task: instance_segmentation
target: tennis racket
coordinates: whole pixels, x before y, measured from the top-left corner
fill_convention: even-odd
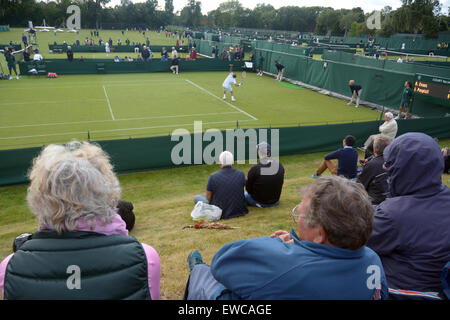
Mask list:
[[[246,77],[246,71],[243,71],[241,75],[242,77],[242,82],[241,80],[240,85],[244,84],[243,83],[243,81]]]

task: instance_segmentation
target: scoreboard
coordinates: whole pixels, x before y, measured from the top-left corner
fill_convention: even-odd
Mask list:
[[[435,98],[442,99],[450,102],[450,79],[420,74],[416,74],[416,77],[414,85],[414,93]]]

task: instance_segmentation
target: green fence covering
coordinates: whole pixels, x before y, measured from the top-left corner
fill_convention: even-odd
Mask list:
[[[159,59],[154,59],[148,62],[142,61],[116,62],[112,59],[86,59],[81,62],[75,59],[71,63],[65,59],[47,59],[42,62],[37,62],[33,61],[27,62],[19,62],[20,74],[30,74],[30,69],[44,69],[43,73],[54,72],[59,75],[70,74],[91,74],[104,73],[108,74],[127,73],[167,72],[168,72],[171,65],[171,60],[167,61],[162,61]],[[196,71],[228,71],[230,68],[229,64],[232,63],[237,71],[241,66],[243,62],[237,61],[230,62],[212,59],[198,59],[193,61],[180,60],[179,67],[181,72]]]
[[[262,130],[267,134],[266,140],[274,146],[276,137],[274,130],[278,130],[279,155],[301,154],[333,150],[342,146],[342,141],[345,136],[351,134],[357,138],[356,145],[362,145],[369,135],[378,132],[379,121],[364,122],[330,125],[261,129],[248,129],[256,131],[257,140],[259,141]],[[162,136],[160,137],[104,141],[97,142],[110,156],[116,172],[123,173],[169,168],[179,166],[172,162],[172,153],[174,149],[184,138],[171,140],[171,136]],[[27,183],[27,173],[32,164],[33,159],[40,153],[40,148],[5,150],[0,151],[0,186]],[[423,132],[433,137],[440,138],[450,138],[450,117],[440,118],[403,120],[398,121],[399,130],[398,135],[408,132]],[[254,149],[254,145],[249,149],[249,138],[240,139],[233,135],[234,149],[225,147],[231,142],[223,138],[223,148],[232,150],[236,159],[242,160],[252,158],[249,150]],[[194,139],[201,138],[202,152],[209,145],[210,141],[202,141],[201,136],[191,135],[183,136],[190,140],[191,154],[190,163],[180,164],[185,165],[196,164],[194,157]],[[245,141],[245,154],[239,157],[236,151],[239,141]],[[223,130],[222,136],[227,137]],[[244,130],[243,135],[249,131]],[[198,164],[205,162],[200,160]]]
[[[299,81],[340,94],[350,97],[351,93],[347,82],[352,79],[363,87],[361,99],[379,105],[398,110],[405,81],[410,81],[414,83],[416,73],[440,76],[448,79],[449,69],[432,66],[400,64],[395,62],[375,60],[339,52],[327,52],[322,56],[327,63],[325,68],[324,62],[301,56],[297,56],[279,51],[274,51],[255,49],[257,57],[261,51],[264,58],[264,70],[274,74],[278,73],[273,61],[277,60],[286,67],[284,74],[287,78]],[[425,117],[438,116],[444,116],[450,113],[450,108],[445,105],[421,99],[416,99],[413,104],[412,113]]]
[[[446,68],[442,68],[442,66],[438,65],[429,65],[409,63],[398,63],[395,61],[383,59],[378,60],[373,58],[356,55],[349,54],[344,52],[335,52],[325,51],[323,55],[323,60],[333,60],[331,61],[346,63],[354,65],[364,66],[376,68],[390,71],[394,71],[413,74],[418,73],[428,74],[433,75],[446,77],[450,77],[450,69]]]

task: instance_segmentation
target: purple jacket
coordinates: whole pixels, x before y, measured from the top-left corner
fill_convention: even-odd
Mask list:
[[[387,277],[389,288],[424,291],[440,291],[442,287],[440,279],[440,275],[444,266],[450,259],[450,190],[447,186],[443,186],[441,179],[444,166],[444,161],[438,145],[432,138],[422,133],[407,133],[395,139],[384,151],[385,164],[389,178],[389,187],[390,197],[375,208],[373,232],[366,246],[372,248],[380,257]]]

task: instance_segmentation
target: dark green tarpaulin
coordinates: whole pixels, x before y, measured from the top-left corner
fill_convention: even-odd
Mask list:
[[[343,138],[350,134],[357,138],[356,145],[361,145],[370,135],[378,132],[379,121],[329,125],[263,129],[267,134],[267,140],[274,147],[275,134],[272,130],[278,130],[279,142],[279,155],[302,154],[332,150],[341,147]],[[178,166],[172,162],[172,152],[174,147],[180,143],[182,139],[176,139],[172,142],[171,136],[162,136],[160,137],[104,141],[97,142],[110,156],[116,172],[121,173],[133,172],[175,167]],[[0,186],[27,183],[27,173],[32,164],[33,159],[39,154],[41,148],[30,148],[26,149],[0,150]],[[423,132],[433,137],[440,138],[450,138],[450,117],[440,118],[403,120],[398,121],[399,130],[398,135],[408,132]],[[248,139],[245,139],[246,153],[242,159],[248,159],[250,152]],[[191,164],[194,164],[194,143],[191,143]],[[236,150],[239,140],[234,136],[234,153],[236,158]],[[202,141],[202,151],[209,145],[210,141]],[[261,133],[260,129],[255,129],[258,134],[258,141]],[[190,136],[191,142],[195,139],[192,133]],[[228,141],[224,137],[224,149]],[[222,137],[227,136],[222,130]]]
[[[47,72],[54,72],[59,75],[72,74],[92,74],[103,73],[107,74],[128,73],[168,72],[171,65],[171,59],[168,61],[162,61],[158,58],[147,62],[143,61],[128,61],[116,62],[112,59],[86,59],[81,62],[76,59],[70,62],[65,59],[47,59],[42,62],[29,61],[31,62],[19,62],[20,74],[30,74],[29,70],[36,68],[39,63]],[[193,61],[180,60],[179,67],[182,72],[195,71],[228,71],[230,68],[229,64],[232,63],[234,66],[234,70],[239,70],[243,63],[239,61],[235,61],[231,62],[211,59],[198,59]]]

